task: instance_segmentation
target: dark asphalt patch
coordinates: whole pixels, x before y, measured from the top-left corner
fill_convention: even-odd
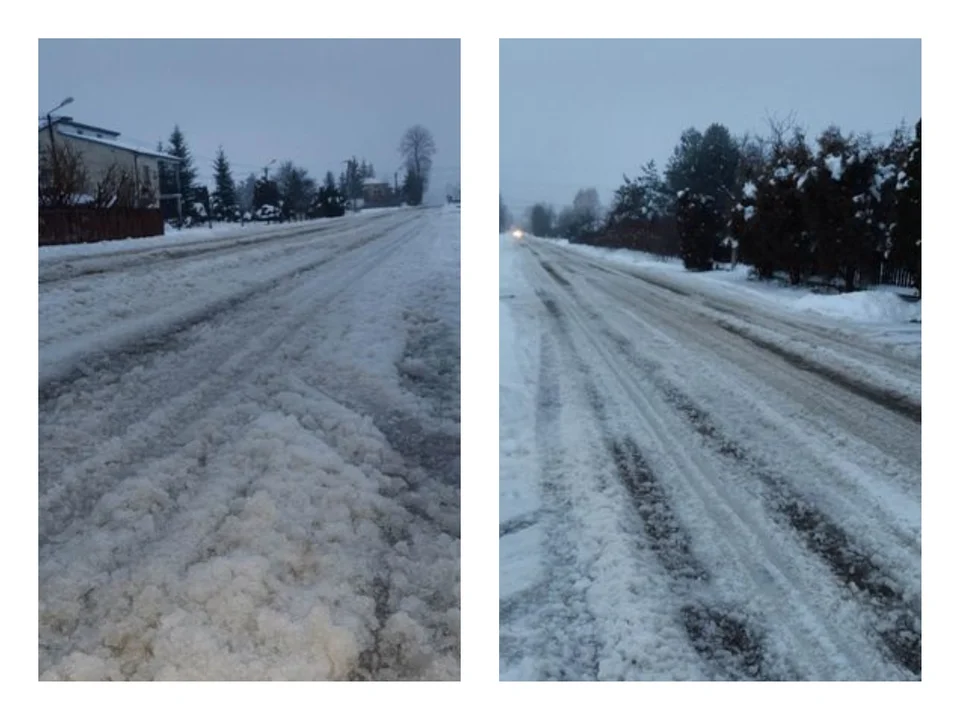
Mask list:
[[[608,446],[616,467],[618,475],[626,490],[642,523],[651,547],[664,568],[673,576],[685,580],[706,581],[709,575],[692,553],[690,540],[677,519],[663,486],[647,465],[638,447],[630,437],[610,441]]]
[[[698,654],[707,659],[715,666],[722,668],[727,676],[753,680],[778,680],[767,667],[763,648],[763,637],[742,619],[736,617],[733,612],[723,612],[705,605],[691,604],[683,607],[681,612],[684,628]]]

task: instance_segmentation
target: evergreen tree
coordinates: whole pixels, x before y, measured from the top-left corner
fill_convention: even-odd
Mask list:
[[[279,188],[276,181],[263,178],[259,178],[255,181],[253,203],[255,213],[263,214],[263,209],[266,208],[271,211],[275,210],[279,212],[281,198]]]
[[[529,226],[532,234],[539,237],[553,237],[556,217],[552,207],[543,203],[537,203],[528,210],[529,216]]]
[[[339,187],[340,191],[351,203],[355,200],[360,200],[363,196],[363,185],[366,169],[354,155],[346,163],[346,168],[340,175]]]
[[[710,195],[684,190],[678,194],[677,205],[677,223],[680,240],[681,257],[686,269],[699,271],[712,269],[714,249],[719,242],[722,225],[721,217],[716,207],[715,198]]]
[[[305,169],[294,165],[293,161],[285,161],[278,169],[276,176],[283,208],[284,218],[298,218],[306,215],[316,194],[316,183]]]
[[[338,217],[345,214],[347,203],[347,199],[337,186],[332,172],[327,172],[324,184],[316,193],[308,213],[311,218],[330,217]]]
[[[169,139],[165,153],[181,159],[176,168],[171,168],[172,172],[179,174],[179,185],[185,215],[189,214],[193,205],[193,190],[196,179],[196,170],[193,165],[193,161],[184,136],[178,125],[175,125]],[[174,188],[171,192],[176,192],[176,176],[173,180]]]
[[[710,233],[715,246],[709,251],[712,259],[725,259],[721,243],[724,233],[720,232],[737,201],[736,184],[740,159],[739,149],[728,129],[724,125],[713,123],[702,134],[692,127],[682,133],[680,142],[675,148],[666,170],[667,185],[677,198],[683,192],[684,220],[680,221],[680,211],[677,207],[678,229],[687,234],[685,256],[698,259],[701,248],[698,240],[696,253],[688,244],[694,239],[689,236],[691,222],[695,223],[706,222],[711,228],[719,222],[715,235]],[[714,217],[708,221],[704,214],[708,206]]]
[[[895,189],[896,193],[894,217],[895,223],[892,234],[891,262],[910,271],[914,276],[916,290],[919,294],[921,289],[921,123],[918,119],[915,128],[915,136],[908,149],[906,161],[898,172]]]
[[[424,185],[422,177],[417,174],[412,168],[408,168],[404,178],[402,191],[407,204],[414,206],[422,204],[424,192]]]
[[[213,217],[218,220],[234,220],[238,209],[236,188],[225,152],[221,146],[218,151],[214,166],[215,189],[213,195],[212,209]]]
[[[210,193],[207,187],[200,185],[193,188],[193,200],[191,210],[189,217],[191,224],[208,221],[211,216],[211,198]]]

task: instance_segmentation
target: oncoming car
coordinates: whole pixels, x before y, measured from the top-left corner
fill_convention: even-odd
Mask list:
[[[517,228],[512,231],[511,235],[512,235],[514,239],[519,240],[523,238],[524,237],[524,233],[521,229]]]

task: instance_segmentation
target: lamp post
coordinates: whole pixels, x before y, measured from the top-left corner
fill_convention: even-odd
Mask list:
[[[268,178],[268,168],[276,162],[276,159],[273,159],[267,163],[264,167],[264,182],[267,182]]]
[[[48,122],[48,130],[50,138],[51,150],[51,156],[53,160],[53,179],[54,187],[57,187],[59,179],[58,164],[56,153],[52,117],[52,113],[69,104],[74,101],[73,96],[66,98],[57,106],[46,113],[46,118]]]
[[[72,97],[67,97],[57,106],[46,113],[46,117],[48,122],[48,130],[50,134],[51,145],[53,149],[54,139],[52,117],[52,113],[67,105],[72,103],[75,99]]]
[[[356,196],[354,182],[356,175],[358,169],[353,159],[343,160],[342,163],[347,165],[347,170],[346,175],[348,196],[351,202],[352,209],[355,213],[357,212],[356,201]]]

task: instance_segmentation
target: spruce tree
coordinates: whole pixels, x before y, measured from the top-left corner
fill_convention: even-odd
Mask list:
[[[895,222],[892,234],[893,247],[891,253],[891,261],[908,270],[914,275],[915,285],[918,295],[921,288],[921,121],[915,125],[915,137],[908,150],[906,163],[898,173],[896,189]]]
[[[176,170],[179,174],[179,184],[185,215],[192,211],[194,196],[193,190],[196,179],[196,170],[193,165],[192,157],[183,134],[178,125],[175,125],[168,142],[166,153],[181,159]]]
[[[424,184],[423,180],[416,172],[413,168],[408,168],[403,183],[403,193],[407,203],[413,206],[417,206],[421,204],[423,200],[424,190]]]
[[[214,166],[214,172],[215,188],[212,199],[212,210],[214,218],[218,220],[233,220],[237,209],[237,202],[236,187],[232,175],[229,163],[221,145],[218,150]]]
[[[308,213],[311,218],[332,217],[338,217],[345,214],[347,201],[345,196],[338,187],[332,172],[326,172],[324,186],[316,191],[313,202]]]

